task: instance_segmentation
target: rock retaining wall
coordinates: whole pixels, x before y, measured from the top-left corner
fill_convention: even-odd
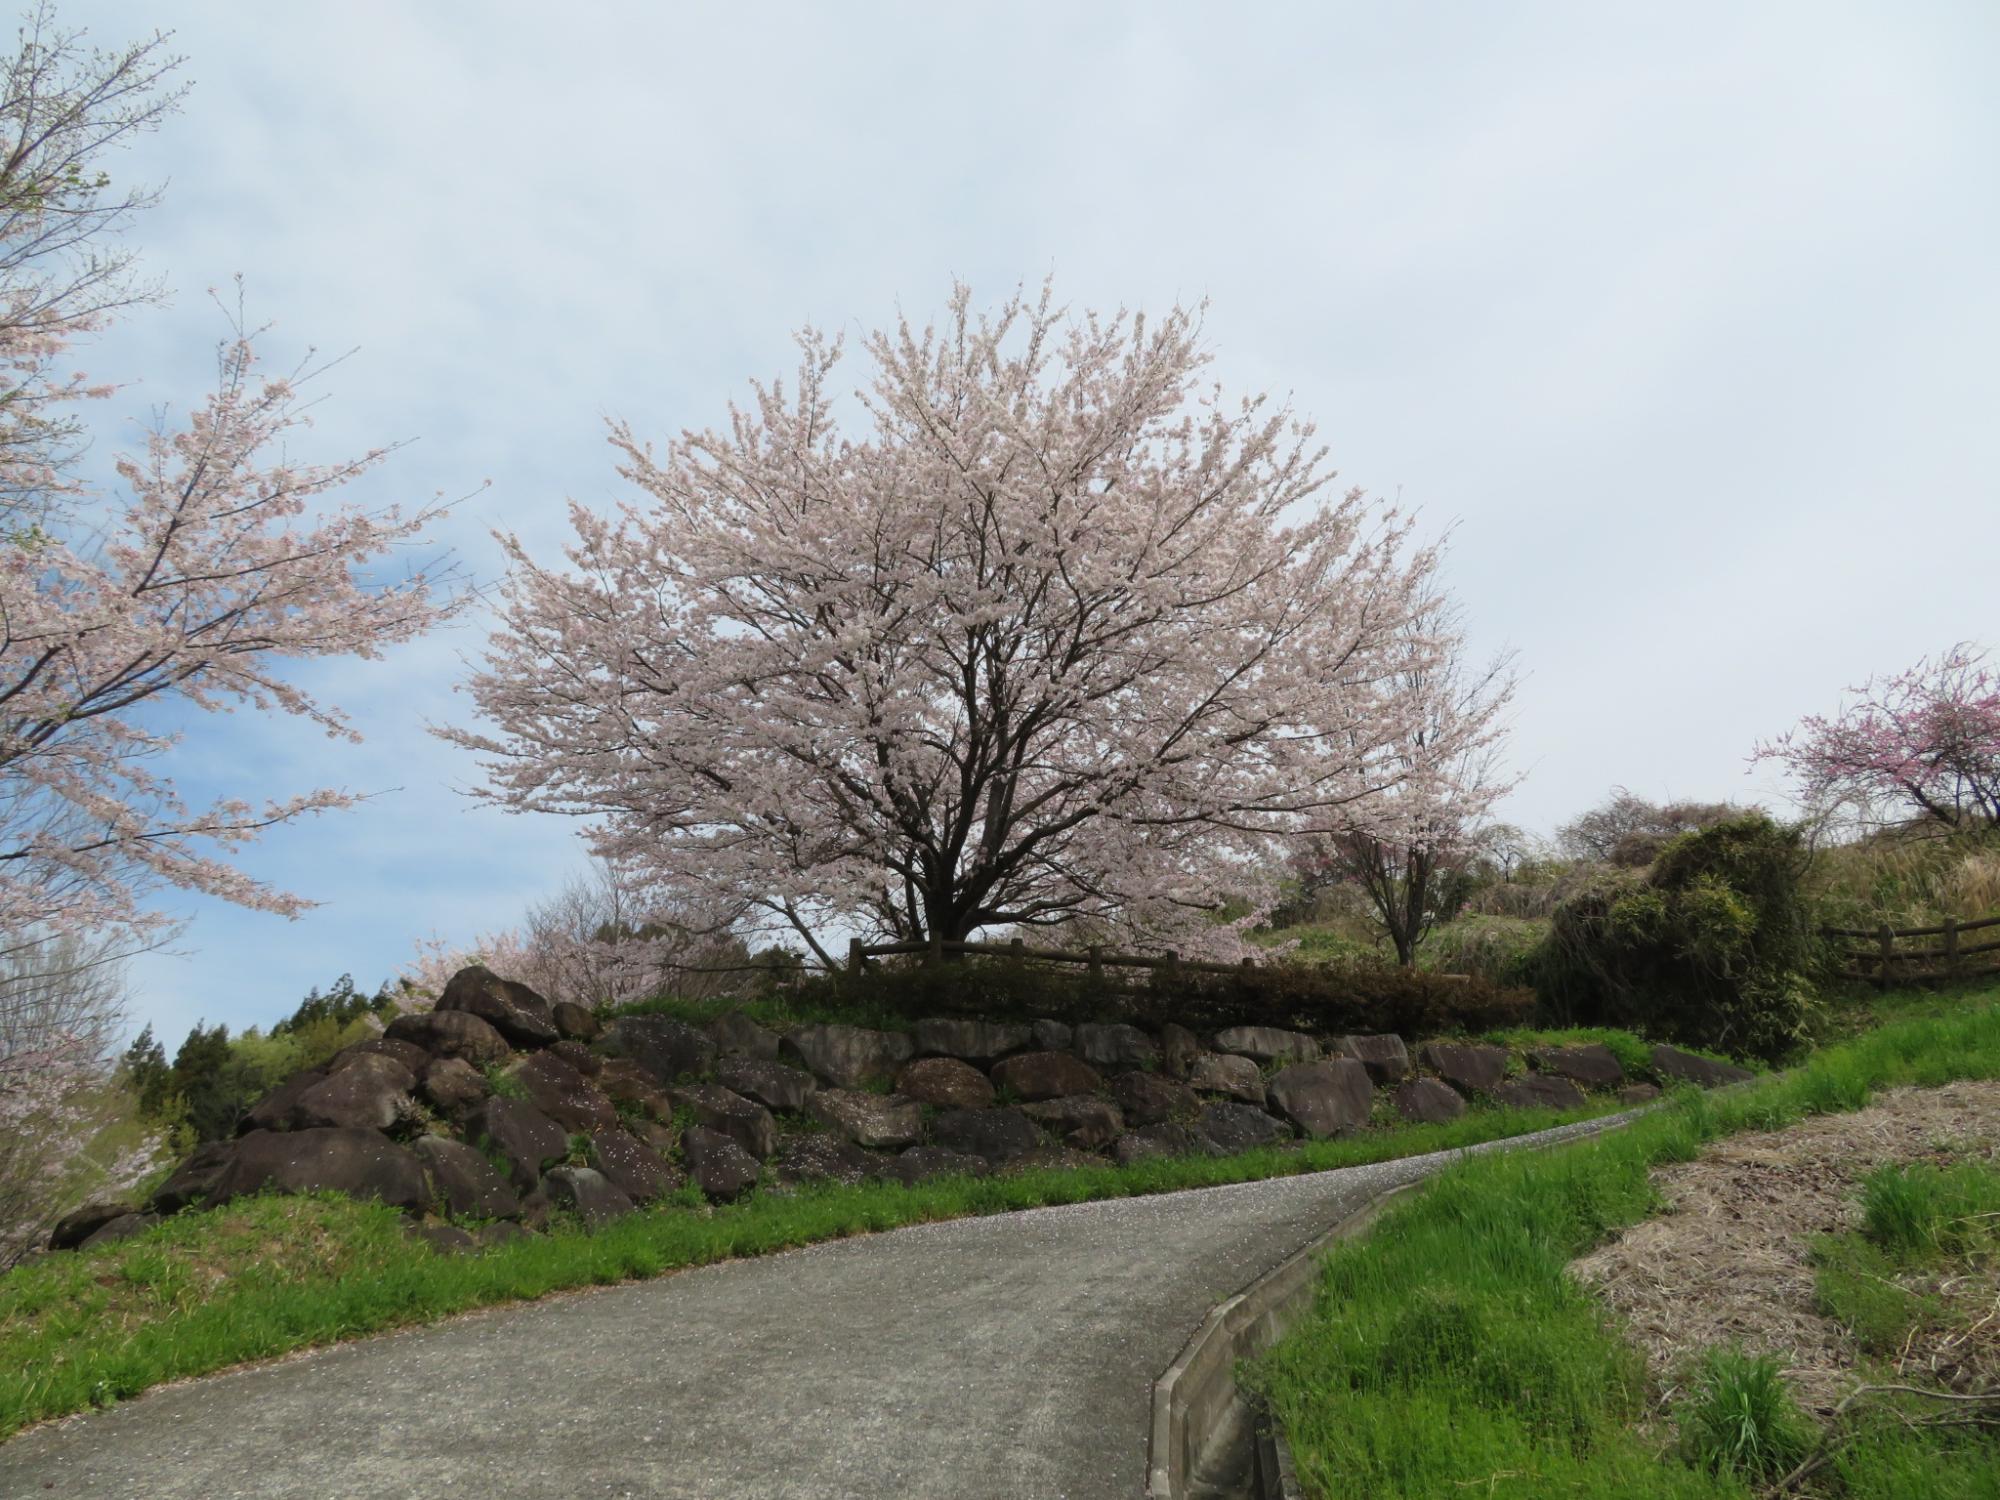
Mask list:
[[[335,1190],[405,1209],[424,1238],[443,1250],[497,1242],[569,1214],[592,1228],[692,1184],[710,1201],[729,1202],[759,1185],[896,1180],[1238,1151],[1356,1133],[1376,1123],[1449,1121],[1476,1101],[1517,1108],[1581,1106],[1589,1089],[1649,1097],[1658,1087],[1629,1081],[1608,1048],[1589,1046],[1517,1054],[1493,1045],[1437,1041],[1411,1050],[1399,1036],[1316,1036],[1264,1027],[1234,1027],[1203,1037],[1171,1024],[1155,1035],[1128,1025],[918,1020],[907,1033],[819,1023],[776,1033],[737,1012],[698,1027],[665,1016],[631,1015],[605,1022],[575,1005],[549,1005],[526,987],[474,967],[455,976],[432,1012],[396,1018],[383,1033],[282,1084],[249,1111],[237,1138],[200,1147],[145,1204],[94,1203],[57,1226],[51,1248],[81,1247],[130,1234],[181,1208],[214,1206],[248,1193]],[[1666,1047],[1654,1049],[1654,1074],[1709,1085],[1747,1074]]]

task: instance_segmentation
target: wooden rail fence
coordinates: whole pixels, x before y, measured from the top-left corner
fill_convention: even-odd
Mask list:
[[[1234,964],[1185,959],[1172,950],[1159,955],[1120,954],[1094,945],[1080,951],[1029,947],[1019,938],[1004,943],[982,942],[906,942],[870,945],[857,938],[849,940],[848,971],[858,974],[873,957],[922,956],[926,963],[941,962],[946,955],[992,956],[1020,960],[1085,965],[1094,976],[1109,968],[1138,968],[1171,973],[1238,973],[1263,966],[1249,955]],[[1469,978],[1465,974],[1433,973],[1434,979],[1463,982]]]
[[[1256,967],[1254,960],[1246,956],[1238,965],[1183,959],[1173,951],[1154,956],[1110,952],[1094,945],[1082,951],[1030,948],[1019,938],[1005,943],[921,941],[869,945],[857,938],[850,940],[848,963],[850,972],[860,972],[870,958],[894,956],[923,956],[926,962],[941,962],[946,956],[983,955],[1044,962],[1086,965],[1094,975],[1107,968],[1120,967],[1183,972],[1230,973]]]
[[[1821,928],[1822,935],[1830,939],[1863,940],[1870,945],[1862,948],[1849,947],[1837,950],[1845,977],[1871,980],[1884,989],[1896,978],[1906,980],[1951,980],[2000,972],[2000,939],[1965,943],[1964,935],[2000,927],[2000,915],[1964,922],[1948,919],[1939,926],[1897,929],[1885,924],[1873,929]],[[1941,940],[1935,945],[1897,946],[1934,937]]]

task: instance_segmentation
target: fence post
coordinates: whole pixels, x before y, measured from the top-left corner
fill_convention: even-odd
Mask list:
[[[1178,976],[1180,971],[1180,956],[1176,950],[1167,950],[1164,956],[1166,969],[1170,976]]]
[[[943,941],[937,932],[933,930],[929,937],[927,949],[924,960],[925,966],[934,966],[942,963],[943,955]]]
[[[859,974],[863,969],[866,961],[862,939],[858,937],[850,938],[848,964],[850,973]]]
[[[1894,932],[1888,924],[1884,923],[1879,929],[1880,964],[1877,982],[1879,989],[1886,989],[1889,985],[1893,954]]]
[[[1024,940],[1018,937],[1009,940],[1010,956],[1018,961],[1022,956],[1025,946]]]
[[[1247,970],[1255,968],[1255,960],[1250,956],[1246,955],[1240,961],[1240,967]]]
[[[1100,945],[1092,944],[1087,946],[1088,973],[1093,979],[1101,978],[1102,973],[1101,950]]]
[[[1946,975],[1949,980],[1957,980],[1959,972],[1959,958],[1958,923],[1955,917],[1947,916],[1944,921],[1943,944]]]

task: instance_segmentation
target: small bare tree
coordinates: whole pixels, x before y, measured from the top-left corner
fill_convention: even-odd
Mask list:
[[[1318,881],[1351,884],[1365,896],[1376,922],[1393,945],[1400,965],[1413,965],[1417,947],[1434,922],[1455,908],[1452,889],[1482,850],[1482,829],[1489,809],[1516,783],[1497,768],[1497,752],[1506,730],[1501,718],[1515,688],[1509,654],[1480,669],[1469,665],[1459,612],[1441,592],[1428,592],[1403,632],[1406,657],[1388,691],[1411,708],[1407,726],[1377,758],[1386,788],[1334,834],[1312,845]]]

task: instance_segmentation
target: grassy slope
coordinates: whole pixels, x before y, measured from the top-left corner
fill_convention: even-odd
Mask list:
[[[1551,1155],[1481,1159],[1443,1173],[1421,1197],[1393,1211],[1368,1239],[1330,1253],[1314,1311],[1254,1374],[1283,1420],[1309,1493],[1328,1495],[1537,1497],[1744,1496],[1752,1493],[1738,1476],[1682,1461],[1666,1436],[1639,1433],[1647,1396],[1641,1362],[1608,1325],[1600,1305],[1564,1273],[1570,1259],[1658,1206],[1647,1173],[1654,1163],[1690,1159],[1709,1140],[1737,1130],[1778,1128],[1806,1114],[1859,1109],[1877,1087],[2000,1076],[2000,990],[1958,999],[1947,1013],[1903,1018],[1823,1052],[1798,1069],[1725,1096],[1681,1095],[1670,1108],[1617,1134]],[[1875,1469],[1856,1463],[1847,1493],[1902,1497],[1993,1494],[1991,1452],[1944,1443],[1889,1453]],[[1912,1010],[1944,1010],[1947,1003],[1925,998]]]
[[[47,1257],[0,1278],[0,1438],[28,1423],[126,1397],[164,1381],[486,1306],[926,1221],[1262,1179],[1463,1146],[1603,1113],[1613,1105],[1572,1112],[1476,1111],[1449,1125],[1372,1130],[1357,1136],[1217,1159],[1197,1158],[902,1185],[824,1186],[789,1195],[759,1192],[741,1204],[712,1210],[688,1198],[633,1215],[592,1236],[569,1230],[521,1241],[475,1256],[445,1257],[404,1236],[396,1212],[338,1197],[248,1199],[209,1211],[179,1215],[141,1236],[90,1252]]]

